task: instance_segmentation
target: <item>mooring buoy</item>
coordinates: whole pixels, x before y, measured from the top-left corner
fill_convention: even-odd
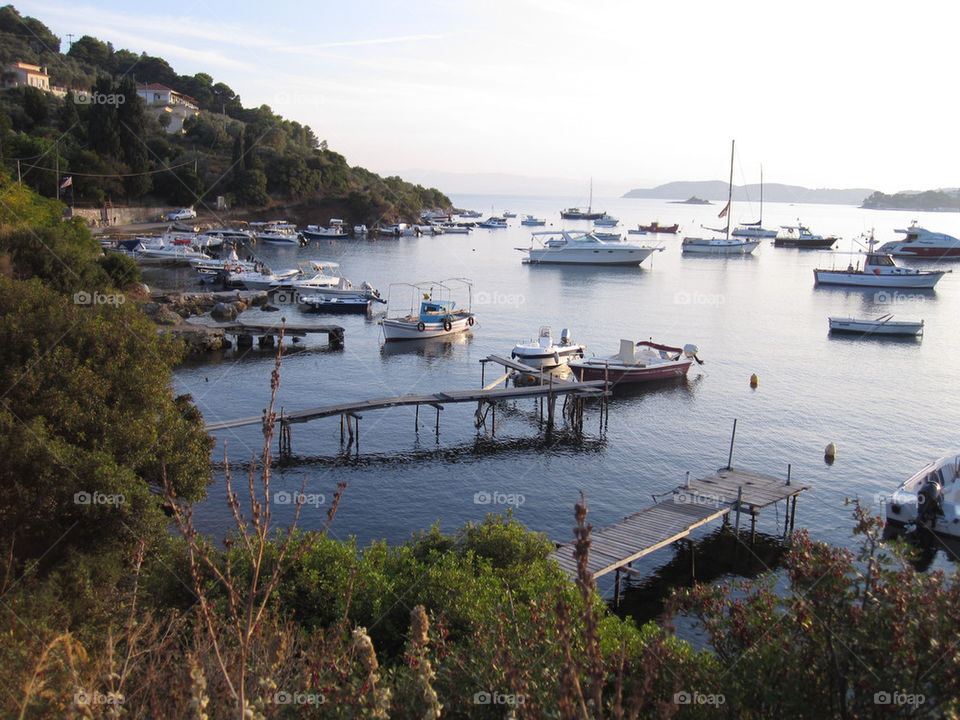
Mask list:
[[[759,380],[757,374],[755,373],[751,375],[750,380],[750,387],[753,388],[757,388]]]

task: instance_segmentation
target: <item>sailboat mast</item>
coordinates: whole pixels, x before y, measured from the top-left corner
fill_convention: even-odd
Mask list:
[[[726,239],[729,240],[730,236],[730,225],[732,198],[732,184],[733,176],[735,140],[731,140],[731,156],[728,198],[727,210]]]
[[[590,183],[590,189],[588,205],[588,213],[589,215],[592,211],[592,178],[591,176]]]
[[[759,224],[758,226],[761,231],[762,229],[762,220],[763,198],[763,170],[761,164],[760,173],[760,203]]]

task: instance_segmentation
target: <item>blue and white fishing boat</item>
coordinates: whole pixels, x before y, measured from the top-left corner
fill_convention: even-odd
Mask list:
[[[479,227],[491,229],[504,229],[508,227],[507,220],[502,217],[490,217],[479,224]]]
[[[380,323],[383,329],[385,341],[426,339],[452,335],[470,330],[475,325],[475,316],[472,312],[472,284],[469,280],[454,278],[440,282],[426,282],[398,285],[413,290],[414,298],[419,298],[419,306],[414,306],[407,315],[383,318]],[[458,308],[450,296],[452,292],[451,283],[458,283],[465,286],[469,298],[467,309]]]

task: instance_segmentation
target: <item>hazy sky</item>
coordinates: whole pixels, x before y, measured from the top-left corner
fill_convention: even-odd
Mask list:
[[[784,2],[597,0],[342,0],[312,4],[283,0],[245,5],[223,0],[166,0],[161,3],[43,1],[13,2],[22,14],[36,16],[64,39],[89,34],[127,49],[165,57],[180,75],[204,71],[233,87],[247,107],[266,104],[284,116],[307,124],[350,162],[385,175],[413,169],[583,179],[611,193],[678,180],[727,179],[730,139],[737,138],[736,183],[757,182],[762,162],[766,181],[817,187],[868,187],[886,191],[960,186],[960,142],[958,138],[956,7],[947,2]]]

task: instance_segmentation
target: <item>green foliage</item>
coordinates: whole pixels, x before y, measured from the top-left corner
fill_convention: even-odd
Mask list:
[[[960,210],[960,195],[957,191],[929,190],[918,193],[899,193],[888,195],[878,191],[873,193],[864,200],[862,207],[867,208],[894,209],[939,210],[945,209]]]

